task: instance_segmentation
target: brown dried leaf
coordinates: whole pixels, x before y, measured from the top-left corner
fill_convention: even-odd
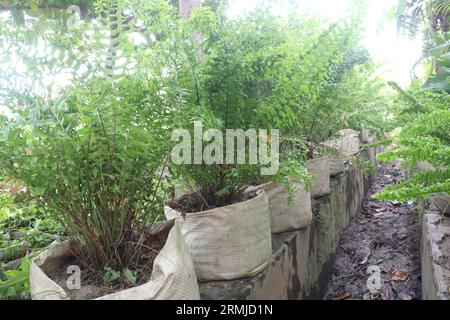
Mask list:
[[[408,271],[404,269],[395,269],[392,273],[391,275],[391,279],[394,281],[399,282],[403,282],[409,279],[410,275]]]
[[[374,208],[381,208],[381,205],[375,202],[369,202],[369,206],[373,207]]]
[[[352,294],[343,292],[339,292],[331,294],[328,296],[332,299],[330,300],[344,300],[348,299],[352,297]]]
[[[372,214],[373,217],[378,217],[384,214],[384,212],[379,212],[381,213]]]

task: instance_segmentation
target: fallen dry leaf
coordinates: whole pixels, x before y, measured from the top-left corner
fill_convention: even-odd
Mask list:
[[[407,280],[408,280],[410,275],[408,271],[404,269],[396,269],[392,272],[391,277],[391,279],[394,281],[399,282],[403,282]]]
[[[380,299],[383,300],[389,300],[389,292],[387,288],[383,288],[385,289],[381,290],[380,295]]]
[[[385,212],[382,212],[378,213],[372,214],[373,217],[378,217],[383,215],[384,213]]]
[[[337,293],[330,294],[329,296],[331,299],[332,300],[344,300],[348,299],[352,297],[352,294],[348,293],[341,292],[337,292]]]
[[[369,205],[374,208],[381,208],[381,205],[375,202],[369,202]]]

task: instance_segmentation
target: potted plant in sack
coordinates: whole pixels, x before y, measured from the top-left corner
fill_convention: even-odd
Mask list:
[[[329,133],[328,130],[323,131],[326,126],[319,125],[320,121],[319,110],[314,106],[303,105],[298,102],[299,98],[297,97],[298,91],[293,92],[287,88],[292,85],[291,80],[286,82],[282,81],[277,85],[279,92],[273,95],[274,97],[260,107],[259,113],[265,126],[272,128],[279,128],[282,138],[281,148],[283,154],[289,154],[295,157],[301,163],[306,163],[306,166],[312,178],[309,190],[311,197],[315,197],[325,195],[331,191],[329,178],[330,174],[329,164],[330,160],[327,154],[321,154],[322,149],[318,148],[320,138]],[[282,79],[294,79],[292,77],[282,77]]]
[[[333,103],[334,97],[330,93],[342,80],[344,75],[356,65],[363,63],[366,59],[359,53],[357,23],[345,24],[338,22],[319,32],[312,35],[303,35],[303,39],[298,39],[303,31],[295,26],[291,26],[291,35],[284,51],[285,57],[279,72],[274,90],[274,97],[267,109],[268,121],[275,118],[279,128],[283,129],[283,136],[302,139],[305,143],[308,150],[306,159],[308,170],[312,176],[313,180],[310,192],[313,197],[326,194],[331,191],[329,178],[330,172],[330,163],[332,167],[331,173],[336,173],[343,169],[342,157],[320,148],[320,142],[325,140],[342,127],[342,116],[343,110],[340,105]]]
[[[349,162],[349,157],[358,154],[360,151],[360,145],[359,134],[357,131],[350,129],[343,129],[338,131],[337,137],[333,138],[330,138],[326,141],[321,143],[320,146],[324,152],[329,154],[330,175],[336,175],[342,173],[344,170],[345,163]]]
[[[258,176],[254,183],[255,187],[251,187],[256,190],[264,190],[267,195],[269,203],[271,218],[271,227],[272,233],[280,233],[302,229],[310,225],[312,220],[311,197],[310,193],[311,179],[302,156],[300,156],[303,152],[297,148],[299,141],[289,140],[285,142],[282,138],[280,157],[280,165],[277,174],[272,176]]]
[[[260,174],[261,165],[249,164],[248,160],[249,143],[240,151],[245,153],[242,163],[237,162],[238,147],[230,155],[226,149],[231,148],[229,142],[224,145],[218,140],[226,141],[221,121],[205,108],[202,115],[201,141],[181,148],[175,147],[172,153],[172,163],[169,167],[173,181],[182,182],[189,190],[186,194],[166,202],[166,217],[181,220],[181,228],[191,251],[198,280],[228,280],[252,276],[262,271],[267,267],[272,255],[269,205],[266,193],[262,190],[249,190],[248,188],[255,177]],[[175,140],[184,135],[189,136],[199,128],[194,126],[191,132],[185,130]],[[200,154],[200,158],[196,160],[196,151],[203,150]],[[208,135],[213,132],[214,138]]]
[[[348,157],[358,154],[360,150],[360,145],[359,132],[351,129],[343,129],[338,131],[336,138],[327,140],[327,141],[322,143],[323,146],[331,148],[336,148],[343,156]]]
[[[329,131],[323,132],[323,127],[317,124],[321,121],[318,115],[318,110],[314,111],[314,106],[298,106],[294,108],[294,105],[277,104],[275,101],[264,106],[261,112],[266,118],[266,123],[273,122],[272,126],[275,128],[281,128],[280,134],[283,138],[281,148],[284,154],[289,154],[295,156],[300,162],[306,163],[306,167],[312,179],[309,189],[311,197],[316,197],[324,195],[331,192],[330,183],[330,156],[323,149],[319,147],[319,140]],[[293,111],[298,108],[303,110],[299,110]]]
[[[285,40],[285,34],[280,32],[282,22],[264,10],[257,10],[254,15],[245,18],[229,20],[222,16],[220,25],[214,30],[214,36],[205,41],[205,62],[202,66],[199,89],[203,102],[222,123],[218,127],[229,128],[269,128],[273,127],[262,123],[257,109],[271,94],[272,83],[278,72],[279,62],[284,58],[279,49]],[[208,175],[208,169],[199,169],[196,173],[202,176],[203,172],[209,177],[214,177],[219,171],[229,182],[213,183],[213,192],[207,191],[197,183],[189,188],[194,190],[198,188],[200,194],[208,194],[206,198],[213,198],[209,194],[222,193],[239,194],[243,192],[265,191],[269,200],[271,230],[275,233],[300,229],[310,224],[312,218],[310,192],[306,190],[302,180],[308,180],[304,162],[289,156],[281,156],[278,173],[261,176],[259,166],[219,166],[215,166]],[[206,202],[222,206],[221,201],[214,200]],[[235,179],[237,188],[225,186],[231,184]],[[255,185],[245,189],[248,184]],[[239,175],[242,180],[237,182]],[[200,184],[207,183],[203,180]]]
[[[51,247],[33,260],[30,270],[31,297],[35,299],[199,299],[199,291],[191,257],[178,224],[174,221],[156,222],[163,215],[162,200],[164,194],[158,169],[163,165],[168,153],[171,121],[170,112],[170,101],[160,101],[155,91],[143,80],[125,78],[112,84],[111,79],[94,79],[84,87],[71,87],[57,98],[45,100],[36,96],[18,96],[13,111],[16,117],[12,119],[5,130],[5,138],[1,142],[0,162],[10,176],[20,179],[39,195],[39,199],[54,209],[57,218],[65,228],[70,240]]]

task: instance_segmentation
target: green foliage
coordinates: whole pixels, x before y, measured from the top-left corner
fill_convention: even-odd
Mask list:
[[[248,16],[231,20],[225,19],[219,9],[215,19],[213,13],[206,7],[194,11],[193,15],[187,23],[191,30],[201,30],[204,36],[202,62],[194,58],[189,63],[190,70],[179,74],[191,75],[195,82],[183,81],[187,91],[195,94],[188,96],[189,107],[182,110],[181,127],[187,128],[192,127],[192,122],[201,119],[205,126],[204,130],[211,128],[222,130],[233,129],[274,128],[263,121],[261,114],[262,108],[274,94],[274,85],[279,77],[279,71],[286,56],[286,24],[278,17],[271,15],[267,8],[256,10]],[[268,179],[284,182],[290,190],[288,176],[298,180],[308,180],[303,158],[286,156],[282,158],[278,175],[262,178],[260,171],[263,165],[259,164],[233,165],[187,165],[172,167],[172,173],[182,181],[201,198],[204,208],[223,206],[234,202],[250,184],[264,181]]]
[[[280,165],[279,170],[275,175],[267,176],[261,176],[261,169],[265,167],[262,163],[253,164],[249,164],[249,140],[246,139],[245,152],[246,157],[245,164],[207,164],[204,161],[200,164],[195,164],[171,165],[169,168],[172,174],[173,183],[181,182],[197,195],[201,202],[201,206],[206,210],[231,204],[239,200],[247,187],[255,183],[261,183],[270,180],[283,182],[290,185],[286,177],[292,177],[295,181],[308,180],[307,172],[304,166],[299,162],[294,159],[285,159]],[[214,114],[214,112],[206,107],[202,107],[194,110],[184,112],[184,121],[177,124],[182,124],[182,128],[189,128],[193,137],[193,130],[192,123],[198,120],[202,121],[204,132],[209,129],[216,129],[222,133],[223,141],[226,141],[225,131],[223,123]],[[237,163],[238,150],[236,149],[234,155],[235,163]],[[207,146],[207,142],[203,142],[203,149]],[[226,155],[225,145],[223,151],[223,155]],[[270,141],[268,141],[268,146],[270,149]],[[190,154],[195,154],[193,149]]]
[[[87,81],[100,76],[107,76],[117,78],[134,74],[143,73],[157,65],[173,60],[173,54],[180,52],[180,44],[176,38],[179,25],[175,8],[165,0],[97,0],[88,2],[89,6],[82,6],[82,10],[87,9],[79,23],[72,26],[69,20],[74,13],[69,13],[61,2],[57,5],[65,10],[58,9],[33,11],[30,16],[26,15],[24,24],[16,25],[13,17],[7,15],[0,17],[0,44],[2,48],[0,60],[14,55],[18,68],[0,68],[0,103],[8,104],[2,100],[10,94],[10,89],[24,93],[35,92],[42,96],[55,96],[62,87],[72,83]],[[70,5],[77,5],[79,1],[75,1]],[[161,49],[166,55],[159,54]],[[184,62],[178,57],[179,63]]]
[[[0,294],[0,299],[29,299],[29,290],[28,275],[31,259],[35,256],[55,239],[57,234],[63,235],[63,231],[60,226],[52,217],[52,212],[33,201],[25,191],[22,184],[8,180],[0,182]],[[17,268],[16,263],[20,263]],[[6,269],[6,264],[10,265]]]
[[[318,153],[317,145],[344,127],[360,128],[364,126],[379,134],[393,126],[387,100],[382,93],[385,83],[370,75],[374,69],[359,42],[364,1],[354,6],[352,18],[328,25],[315,18],[299,19],[292,14],[286,19],[271,14],[269,1],[246,17],[230,19],[225,16],[225,1],[210,0],[194,11],[188,21],[183,22],[173,4],[177,1],[155,0],[96,0],[83,6],[84,21],[72,28],[68,26],[69,13],[61,10],[45,11],[31,9],[31,16],[22,14],[28,5],[15,7],[13,16],[1,17],[0,43],[4,49],[1,57],[14,56],[22,68],[4,70],[0,68],[1,104],[7,105],[12,113],[10,117],[0,117],[0,164],[4,175],[22,180],[32,191],[40,209],[49,207],[75,244],[77,256],[85,269],[94,270],[99,280],[107,284],[121,280],[134,284],[140,277],[136,272],[146,236],[145,225],[162,215],[162,204],[166,197],[167,185],[163,183],[161,171],[168,166],[174,181],[184,181],[203,202],[203,209],[227,205],[238,200],[247,186],[272,180],[282,182],[290,192],[294,181],[310,182],[304,162]],[[170,135],[174,127],[191,128],[194,120],[203,120],[204,129],[280,129],[281,155],[279,172],[273,176],[260,176],[262,164],[231,165],[206,163],[175,166],[169,163]],[[43,231],[43,225],[53,221],[34,217],[25,228]],[[26,214],[17,222],[7,213],[7,225],[20,229]],[[34,239],[36,246],[45,246],[47,242]]]
[[[5,244],[0,246],[0,257],[6,262],[22,257],[19,255],[25,251],[21,248],[27,248],[26,252],[45,247],[55,239],[55,234],[62,234],[63,231],[58,223],[52,218],[54,214],[32,202],[28,204],[23,203],[17,204],[13,203],[7,204],[0,204],[0,228],[4,234],[0,234],[0,241],[6,241],[5,236],[12,232],[19,232],[25,235],[21,239],[13,240],[8,240]]]
[[[22,259],[20,267],[16,270],[12,270],[4,271],[0,267],[0,300],[15,300],[19,299],[28,300],[29,298],[29,283],[28,279],[29,275],[29,270],[31,262],[31,257],[26,257]]]
[[[255,11],[248,17],[232,20],[222,21],[205,43],[205,50],[207,54],[205,64],[202,68],[201,93],[203,103],[209,106],[223,122],[225,128],[239,128],[246,129],[258,126],[257,117],[258,107],[263,103],[264,99],[271,95],[273,83],[281,60],[284,54],[281,49],[284,42],[284,33],[280,19],[275,17],[264,11]]]
[[[123,272],[124,275],[130,284],[136,284],[137,278],[137,272],[129,270],[128,268],[125,268]]]
[[[380,80],[367,79],[367,75],[373,71],[369,68],[361,68],[359,72],[351,72],[358,66],[368,63],[367,53],[359,46],[359,17],[355,14],[352,20],[339,22],[323,29],[315,18],[302,21],[292,16],[287,20],[270,14],[270,5],[263,5],[246,16],[230,20],[224,17],[221,10],[216,11],[216,18],[209,7],[194,10],[192,17],[186,24],[189,30],[201,30],[203,34],[202,55],[192,50],[187,54],[188,67],[179,68],[179,83],[185,88],[187,104],[181,113],[180,126],[186,128],[191,127],[193,121],[203,118],[203,122],[212,123],[211,127],[222,130],[239,128],[246,129],[256,128],[279,129],[281,137],[281,149],[282,153],[279,174],[269,177],[261,177],[259,173],[261,166],[257,165],[234,166],[230,165],[190,165],[172,168],[173,175],[188,184],[189,188],[200,195],[206,207],[228,204],[250,184],[270,179],[284,182],[289,190],[288,176],[308,182],[304,161],[317,153],[315,146],[339,129],[349,126],[359,129],[363,124],[381,133],[388,125],[387,101],[382,101],[379,97],[384,85]],[[192,116],[191,108],[197,109],[198,113]],[[360,99],[357,104],[351,100]],[[346,121],[341,121],[344,113]],[[385,121],[378,120],[384,116]]]
[[[206,164],[203,160],[201,164],[185,164],[177,166],[172,165],[170,169],[172,173],[175,177],[181,177],[185,185],[190,189],[198,194],[205,208],[211,208],[218,207],[230,204],[236,199],[249,184],[252,179],[257,175],[258,165],[237,165]],[[192,127],[191,123],[196,120],[201,120],[204,126],[203,130],[207,130],[211,128],[221,130],[223,127],[222,123],[209,110],[203,110],[198,116],[194,115],[184,123],[184,128],[188,128]],[[203,148],[207,145],[203,142]],[[192,129],[191,133],[193,137]]]
[[[429,37],[429,35],[435,32],[439,32],[441,30],[448,31],[448,19],[450,15],[450,3],[446,0],[414,0],[410,1],[406,0],[399,0],[398,3],[396,13],[398,30],[405,32],[411,37],[415,37],[423,24],[424,26],[425,35]]]
[[[427,80],[424,85],[425,88],[430,89],[437,92],[444,91],[450,92],[450,35],[449,31],[450,3],[446,0],[412,0],[414,1],[399,0],[396,14],[397,18],[397,24],[399,31],[406,31],[412,39],[416,36],[419,30],[423,30],[424,40],[424,54],[419,60],[416,65],[426,59],[430,62],[432,68],[427,76]]]
[[[427,80],[423,86],[425,90],[420,89],[421,85],[417,79],[408,90],[404,90],[395,83],[390,83],[391,87],[398,92],[393,99],[393,111],[402,129],[393,138],[393,148],[382,153],[377,157],[384,162],[399,158],[404,160],[403,165],[410,168],[411,177],[404,182],[386,187],[383,191],[375,196],[380,199],[403,201],[426,197],[433,192],[450,192],[450,167],[449,152],[450,122],[448,105],[450,105],[449,87],[450,71],[448,19],[450,14],[450,6],[447,0],[432,1],[426,0],[400,1],[397,10],[397,20],[399,29],[407,31],[411,37],[415,37],[418,30],[423,29],[424,33],[424,53],[417,63],[425,62],[429,67]],[[417,169],[419,163],[426,163],[431,169],[425,172]]]
[[[312,158],[318,151],[315,147],[322,141],[326,140],[334,132],[345,127],[346,122],[342,120],[342,114],[346,112],[352,98],[346,91],[344,97],[348,99],[347,105],[340,104],[336,100],[342,92],[337,91],[342,88],[342,82],[357,65],[365,64],[368,60],[367,53],[359,47],[359,33],[358,18],[354,17],[351,22],[343,21],[331,25],[324,29],[316,26],[317,30],[305,35],[303,24],[291,20],[286,29],[286,39],[283,49],[284,58],[277,69],[277,75],[274,80],[273,93],[260,110],[264,125],[280,129],[285,142],[284,150],[289,149],[290,140],[300,137],[304,140],[304,146],[299,149],[308,148],[307,157]],[[315,22],[304,23],[309,27]]]
[[[355,165],[361,169],[365,178],[368,178],[376,172],[376,170],[373,164],[370,160],[367,160],[364,158],[356,156],[352,156],[350,159],[350,162]]]
[[[386,151],[378,155],[378,158],[383,161],[388,161],[400,158],[404,160],[403,165],[411,169],[411,175],[410,179],[398,184],[387,187],[375,197],[380,199],[405,201],[412,199],[423,198],[431,193],[438,192],[448,192],[450,188],[450,111],[447,109],[450,102],[450,96],[446,93],[438,94],[428,92],[420,94],[415,97],[410,95],[406,96],[408,102],[414,105],[418,104],[427,108],[425,113],[413,113],[412,119],[405,126],[394,139],[395,148]],[[426,162],[434,168],[434,170],[424,172],[417,170],[417,164],[421,162]],[[401,95],[404,97],[405,93],[401,91]]]
[[[394,185],[388,186],[381,192],[373,196],[377,199],[388,201],[400,201],[405,202],[414,199],[424,199],[433,193],[444,192],[450,192],[450,178],[449,169],[445,170],[439,171],[415,173],[413,177],[403,182]]]
[[[105,268],[106,271],[103,276],[103,281],[105,285],[109,284],[114,281],[118,279],[120,277],[121,273],[110,268]]]
[[[327,85],[321,94],[320,101],[328,111],[324,117],[320,119],[320,124],[322,128],[322,137],[326,137],[332,132],[336,132],[344,128],[352,128],[358,131],[362,128],[367,128],[371,133],[377,135],[380,140],[385,133],[395,128],[397,124],[391,109],[391,102],[390,97],[386,92],[387,83],[382,79],[373,75],[376,67],[369,63],[354,66],[354,67],[343,74],[339,81],[333,82]]]
[[[172,108],[169,96],[161,96],[161,84],[154,79],[129,78],[113,83],[109,80],[100,78],[87,84],[68,88],[66,92],[55,99],[45,99],[35,96],[17,96],[17,103],[12,110],[15,115],[4,132],[5,139],[1,140],[0,163],[9,176],[22,180],[52,208],[76,246],[76,253],[85,268],[101,271],[105,266],[120,270],[126,267],[135,268],[139,261],[138,253],[147,236],[144,231],[145,224],[159,217],[162,213],[162,204],[161,175],[157,172],[166,162],[169,149]]]
[[[429,55],[433,60],[435,64],[435,72],[429,77],[427,81],[424,85],[425,87],[434,91],[446,91],[450,94],[450,32],[446,32],[441,35],[436,35],[433,40],[433,44],[431,46],[427,51],[425,56]]]

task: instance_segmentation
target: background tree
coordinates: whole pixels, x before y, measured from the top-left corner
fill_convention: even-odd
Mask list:
[[[450,2],[447,0],[399,0],[396,12],[398,31],[408,34],[412,38],[416,37],[421,30],[424,38],[424,44],[423,55],[416,64],[418,64],[426,59],[430,65],[428,71],[428,78],[424,86],[435,91],[440,91],[444,90],[450,93],[450,35],[449,31],[450,25]]]

